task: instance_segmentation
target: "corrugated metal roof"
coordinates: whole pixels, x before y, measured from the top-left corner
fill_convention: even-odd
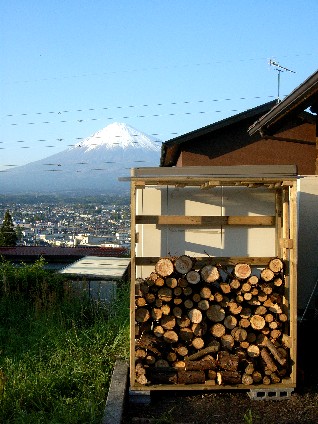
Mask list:
[[[115,279],[119,280],[123,278],[125,273],[126,273],[130,263],[130,258],[107,257],[87,256],[62,269],[59,273],[66,275],[73,275],[84,276],[92,278]]]

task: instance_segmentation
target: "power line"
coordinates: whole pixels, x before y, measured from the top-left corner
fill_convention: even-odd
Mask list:
[[[41,112],[29,113],[24,112],[19,114],[7,114],[2,118],[9,118],[14,117],[39,115],[52,114],[60,115],[64,113],[86,112],[97,111],[111,110],[139,108],[147,107],[166,106],[174,105],[178,106],[183,105],[190,104],[214,102],[230,101],[241,100],[245,100],[258,99],[263,98],[260,96],[254,96],[250,97],[228,98],[214,99],[202,100],[186,101],[186,100],[179,102],[174,101],[167,103],[142,104],[136,105],[122,105],[110,107],[94,108],[67,110],[62,109],[58,111]],[[275,97],[270,95],[268,96],[262,96],[267,98],[271,98]],[[59,121],[62,122],[70,122],[68,121]],[[10,124],[13,125],[19,125],[17,124]],[[33,122],[28,124],[34,124]]]
[[[256,57],[252,58],[247,58],[236,60],[220,60],[216,58],[214,61],[205,62],[201,63],[194,63],[180,64],[168,66],[156,66],[147,68],[143,68],[127,69],[98,73],[91,73],[67,75],[63,75],[59,77],[50,77],[32,80],[20,80],[9,82],[11,81],[2,80],[3,83],[7,83],[16,84],[36,82],[45,81],[57,81],[65,79],[85,78],[94,76],[95,77],[109,75],[114,75],[118,74],[125,73],[147,72],[156,70],[158,71],[162,70],[177,69],[195,66],[196,67],[212,66],[225,64],[250,62],[254,61],[267,60],[267,58],[261,57]],[[280,56],[283,58],[289,58],[309,56],[312,56],[316,53],[303,53],[299,54],[295,53],[294,55],[290,55]]]

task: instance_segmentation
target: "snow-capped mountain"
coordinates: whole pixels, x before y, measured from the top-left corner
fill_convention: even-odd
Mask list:
[[[76,192],[90,191],[95,192],[115,192],[129,190],[129,183],[117,181],[119,177],[129,176],[131,168],[159,166],[160,158],[161,141],[151,136],[145,134],[126,124],[120,123],[113,123],[73,146],[61,152],[31,163],[11,169],[7,172],[1,173],[0,178],[0,193],[61,192],[69,191]]]

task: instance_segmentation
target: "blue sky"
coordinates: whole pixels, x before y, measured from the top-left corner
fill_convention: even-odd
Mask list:
[[[134,0],[40,0],[1,0],[0,57],[0,170],[7,170],[9,165],[20,165],[49,156],[62,150],[114,122],[124,122],[148,134],[156,134],[164,141],[277,98],[277,71],[269,63],[269,59],[274,59],[281,65],[295,71],[281,73],[280,95],[287,95],[318,69],[318,28],[317,24],[318,4],[317,0],[253,0],[164,0],[158,1]]]

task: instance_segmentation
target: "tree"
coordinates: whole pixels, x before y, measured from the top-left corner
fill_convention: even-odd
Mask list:
[[[0,246],[16,246],[17,240],[17,236],[11,216],[8,209],[5,214],[3,222],[1,227],[0,228]]]

